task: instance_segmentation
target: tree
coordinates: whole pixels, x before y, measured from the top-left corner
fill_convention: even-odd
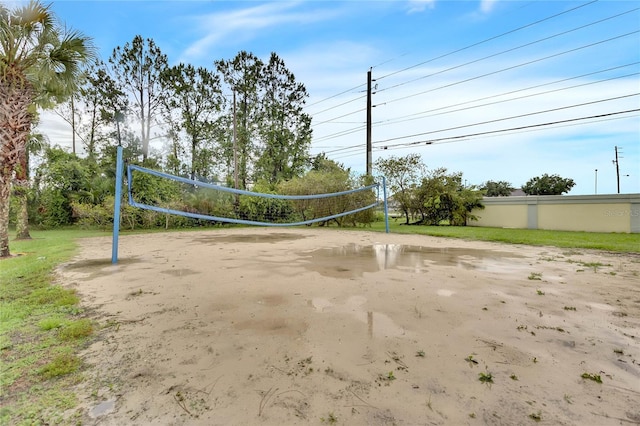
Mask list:
[[[221,147],[226,154],[227,162],[234,162],[234,168],[238,178],[238,186],[242,189],[246,189],[248,181],[252,171],[253,159],[256,155],[256,148],[255,141],[257,133],[260,107],[260,99],[259,92],[263,62],[252,53],[241,51],[231,61],[219,60],[214,62],[217,69],[222,75],[225,82],[233,90],[237,106],[234,123],[236,130],[235,144],[227,138],[227,144]]]
[[[528,195],[561,195],[566,192],[569,192],[573,186],[575,186],[573,179],[567,178],[563,178],[556,174],[552,175],[545,174],[541,176],[532,178],[524,185],[522,187],[523,192]]]
[[[32,0],[28,4],[10,10],[4,4],[0,4],[0,203],[0,257],[10,257],[8,237],[9,201],[12,181],[17,165],[26,163],[25,159],[28,142],[35,116],[36,106],[49,106],[69,95],[75,90],[75,83],[78,79],[81,64],[93,58],[94,51],[89,39],[77,32],[68,30],[57,22],[48,5]]]
[[[29,191],[29,158],[31,154],[42,151],[47,144],[46,136],[36,133],[29,136],[25,153],[15,171],[16,181],[13,194],[18,200],[18,211],[16,219],[16,239],[20,240],[25,239],[31,239],[28,223],[29,223],[28,205]]]
[[[504,181],[494,181],[488,180],[479,188],[484,191],[486,196],[489,197],[510,196],[512,192],[515,188],[508,182]]]
[[[165,70],[162,74],[162,82],[163,92],[162,96],[163,116],[170,127],[170,136],[174,143],[170,161],[175,161],[176,166],[170,167],[174,173],[180,163],[180,152],[185,151],[189,153],[188,172],[191,177],[211,178],[211,173],[212,158],[215,154],[215,150],[211,143],[219,125],[220,117],[225,105],[225,100],[221,87],[220,78],[205,68],[201,67],[196,68],[191,65],[180,64]],[[179,143],[183,134],[188,141],[186,150],[181,147]]]
[[[404,157],[398,157],[392,156],[385,159],[383,158],[376,160],[375,167],[380,173],[386,177],[393,199],[405,216],[406,224],[409,224],[411,212],[418,208],[416,204],[416,190],[420,181],[424,176],[426,168],[419,154],[409,154]]]
[[[124,92],[132,97],[136,115],[140,125],[140,137],[142,145],[143,162],[149,157],[149,145],[151,138],[151,127],[160,107],[161,79],[161,74],[168,66],[167,58],[152,39],[143,39],[141,35],[136,35],[131,43],[126,43],[124,47],[117,46],[109,59],[115,79],[118,85]]]
[[[304,169],[309,163],[309,156],[308,152],[311,140],[311,117],[303,111],[304,102],[308,94],[303,84],[296,82],[295,77],[286,67],[284,61],[272,52],[269,62],[265,66],[262,75],[262,84],[264,91],[261,104],[260,128],[259,132],[262,144],[259,150],[254,180],[264,179],[272,185],[282,180],[288,180],[303,173]]]
[[[80,139],[87,157],[93,162],[97,161],[100,150],[104,148],[108,141],[117,139],[113,128],[117,127],[116,117],[128,109],[128,101],[123,91],[109,74],[105,63],[100,61],[90,63],[83,71],[83,75],[78,92],[73,95],[67,103],[61,104],[54,111],[71,126],[73,141],[73,153],[76,153],[76,139]]]
[[[474,187],[465,188],[462,184],[462,173],[447,173],[447,168],[439,168],[429,173],[428,177],[424,178],[418,190],[418,198],[422,207],[420,211],[423,219],[418,223],[429,225],[440,225],[443,221],[452,226],[465,226],[468,219],[475,219],[469,213],[475,208],[483,208],[481,203],[482,192]]]

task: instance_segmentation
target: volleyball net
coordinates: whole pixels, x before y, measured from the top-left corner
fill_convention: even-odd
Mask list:
[[[374,222],[376,210],[382,207],[387,222],[386,193],[384,179],[365,186],[331,193],[313,194],[280,194],[252,192],[186,178],[134,165],[127,165],[128,202],[131,206],[161,213],[214,222],[261,226],[292,226],[335,223],[340,226]],[[301,190],[293,187],[291,192],[297,192]]]

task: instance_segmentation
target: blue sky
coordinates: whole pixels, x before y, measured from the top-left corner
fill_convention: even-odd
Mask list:
[[[487,180],[505,180],[517,186],[542,173],[557,174],[577,181],[571,194],[593,194],[596,190],[600,194],[617,192],[614,146],[620,147],[620,184],[622,193],[640,193],[640,112],[620,112],[640,109],[640,12],[637,1],[440,1],[195,1],[53,1],[53,10],[61,21],[93,38],[103,59],[138,34],[153,39],[173,63],[183,62],[212,68],[214,59],[232,59],[241,50],[249,51],[264,59],[275,51],[310,93],[306,110],[313,118],[312,155],[321,152],[360,173],[366,168],[365,102],[366,74],[371,69],[376,89],[373,98],[373,159],[419,153],[430,170],[439,167],[462,172],[468,184],[479,184]],[[68,130],[62,124],[45,121],[54,142],[65,143]]]

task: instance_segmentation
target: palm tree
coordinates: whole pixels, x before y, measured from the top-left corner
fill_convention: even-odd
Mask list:
[[[13,194],[18,200],[18,209],[16,219],[16,240],[31,239],[28,224],[28,194],[30,185],[29,172],[29,155],[45,150],[44,147],[48,145],[48,138],[44,135],[40,133],[34,133],[29,135],[27,146],[25,151],[25,155],[21,158],[20,164],[16,166],[14,171],[15,175],[14,183]]]
[[[95,55],[90,39],[75,31],[69,31],[58,23],[50,9],[50,5],[44,5],[38,1],[32,0],[27,4],[11,10],[0,2],[0,208],[0,258],[10,256],[8,232],[9,212],[9,202],[12,179],[22,163],[26,165],[27,146],[37,107],[49,107],[61,101],[75,91],[82,64],[91,60]]]

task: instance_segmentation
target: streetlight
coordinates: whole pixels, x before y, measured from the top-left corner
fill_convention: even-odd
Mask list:
[[[598,169],[595,169],[595,194],[597,194],[597,177]]]

